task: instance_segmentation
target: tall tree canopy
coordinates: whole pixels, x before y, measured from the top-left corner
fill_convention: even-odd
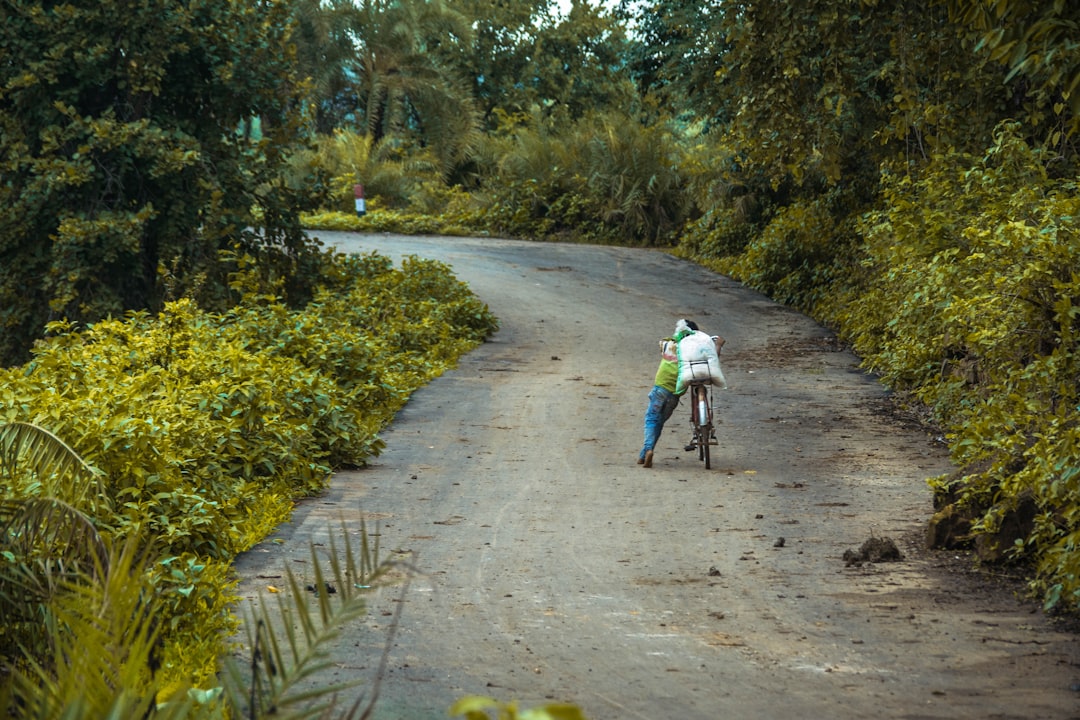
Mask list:
[[[617,16],[582,0],[575,0],[563,14],[551,0],[494,1],[480,0],[297,0],[296,13],[302,32],[297,35],[302,75],[313,79],[312,93],[321,117],[331,118],[340,126],[354,124],[370,136],[375,146],[388,135],[434,147],[468,135],[467,123],[478,120],[489,129],[497,127],[502,117],[541,111],[543,115],[575,119],[600,108],[631,108],[636,95],[625,71],[627,37]],[[331,129],[320,122],[321,133]]]
[[[205,298],[220,297],[226,286],[218,251],[236,247],[287,263],[279,269],[289,275],[310,253],[278,175],[284,152],[296,138],[300,107],[294,82],[288,9],[283,1],[70,0],[62,3],[7,0],[0,25],[0,303],[0,360],[18,360],[49,319],[93,320],[133,308],[157,308],[170,291],[201,284]],[[261,119],[263,140],[239,130],[255,117]],[[261,207],[261,221],[252,213]]]
[[[592,111],[615,110],[630,114],[635,102],[634,88],[625,70],[627,42],[623,25],[614,14],[583,0],[574,0],[564,11],[550,0],[528,0],[519,4],[488,0],[460,0],[475,20],[477,37],[472,53],[461,61],[472,70],[476,92],[489,127],[497,127],[501,117],[538,113],[543,118],[563,122],[580,118]]]
[[[624,29],[614,14],[583,0],[573,0],[567,16],[553,15],[539,28],[528,54],[529,61],[518,83],[529,90],[528,98],[558,118],[578,119],[594,111],[612,109],[632,115],[635,103],[634,88],[625,70],[627,43]]]
[[[671,114],[694,113],[708,122],[716,121],[723,110],[714,104],[718,95],[712,88],[721,65],[726,44],[721,20],[723,11],[721,0],[665,0],[641,4],[635,0],[621,0],[616,15],[634,26],[626,53],[628,71],[635,81],[639,94],[650,99]]]
[[[1080,27],[1080,4],[1063,0],[938,0],[948,7],[951,18],[968,31],[967,45],[974,50],[985,49],[993,59],[1008,67],[1008,79],[1018,76],[1026,77],[1032,86],[1031,99],[1040,111],[1060,116],[1061,110],[1053,111],[1052,107],[1059,103],[1067,103],[1071,110],[1071,116],[1065,120],[1071,134],[1080,129],[1080,39],[1077,32]]]
[[[432,148],[446,170],[462,156],[478,122],[472,97],[464,81],[446,61],[447,55],[455,54],[471,42],[472,30],[467,18],[441,0],[360,0],[358,24],[353,27],[358,49],[357,91],[361,123],[375,146],[386,136]]]
[[[327,134],[355,120],[357,99],[354,84],[356,73],[357,51],[353,28],[361,24],[359,10],[352,0],[293,0],[292,5],[296,28],[292,36],[296,47],[297,74],[310,82],[308,90],[314,107],[316,131]]]
[[[550,17],[550,0],[520,0],[516,2],[506,2],[502,0],[455,0],[455,6],[472,21],[474,32],[473,45],[456,58],[455,62],[463,76],[469,78],[486,124],[493,125],[495,108],[517,110],[529,104],[521,99],[527,94],[527,69],[538,28]]]
[[[763,173],[775,185],[787,181],[834,184],[857,177],[872,183],[881,161],[893,157],[924,158],[948,148],[972,149],[985,141],[1011,96],[999,73],[959,41],[962,28],[951,21],[944,5],[910,0],[733,0],[720,3],[654,0],[636,12],[645,46],[637,51],[636,67],[640,84],[660,94],[671,113],[687,109],[725,139],[726,152],[741,170]]]

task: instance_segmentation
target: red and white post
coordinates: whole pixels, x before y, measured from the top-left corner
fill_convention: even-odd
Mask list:
[[[359,218],[366,214],[366,204],[365,202],[363,185],[359,184],[354,185],[355,205],[356,213]]]

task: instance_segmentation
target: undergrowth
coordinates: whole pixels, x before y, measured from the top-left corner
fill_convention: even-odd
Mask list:
[[[0,423],[27,423],[47,430],[71,447],[93,472],[96,501],[80,507],[103,537],[114,543],[135,535],[145,540],[164,648],[162,674],[198,684],[212,676],[226,636],[232,631],[230,562],[289,518],[295,499],[321,491],[334,468],[364,464],[384,446],[378,434],[414,390],[441,374],[497,328],[497,319],[443,263],[410,257],[397,268],[390,259],[373,253],[361,256],[328,256],[324,283],[307,307],[289,310],[254,272],[236,274],[232,283],[244,300],[228,313],[206,313],[189,300],[172,301],[157,315],[139,312],[82,327],[56,321],[28,364],[0,371]],[[0,477],[0,496],[11,502],[51,496],[48,484],[26,465],[6,464]],[[17,653],[10,626],[0,627],[0,648]]]
[[[1048,608],[1080,609],[1080,269],[1080,194],[1073,179],[1054,178],[1050,170],[1057,158],[1028,145],[1013,124],[1005,123],[982,158],[953,151],[936,157],[917,170],[908,165],[883,169],[879,196],[871,206],[836,201],[828,194],[795,201],[773,213],[747,238],[731,211],[701,218],[691,229],[679,253],[728,274],[831,325],[886,384],[927,407],[934,423],[944,428],[958,473],[930,480],[931,487],[974,519],[972,539],[982,536],[985,546],[1001,545],[996,533],[1025,504],[1034,503],[1034,518],[1001,551],[1007,561],[1031,564],[1037,569],[1029,584]]]

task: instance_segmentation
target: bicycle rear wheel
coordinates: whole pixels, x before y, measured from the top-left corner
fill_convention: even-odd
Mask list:
[[[698,445],[699,459],[705,463],[706,470],[711,468],[710,454],[711,424],[710,419],[709,396],[707,388],[702,385],[697,387],[694,399],[695,437]]]
[[[702,449],[702,458],[706,469],[711,469],[710,452],[710,440],[711,428],[708,424],[700,428],[700,434],[701,438],[700,445]]]

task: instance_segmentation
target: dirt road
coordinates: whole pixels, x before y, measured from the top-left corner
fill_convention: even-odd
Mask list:
[[[966,573],[953,556],[921,551],[918,539],[932,508],[925,478],[950,470],[946,449],[928,434],[891,416],[884,391],[828,333],[812,321],[722,277],[660,252],[477,239],[318,234],[344,251],[376,250],[395,258],[409,253],[447,261],[501,319],[501,331],[447,374],[416,394],[383,436],[388,448],[368,469],[337,474],[327,495],[302,503],[291,524],[237,562],[243,596],[254,597],[267,583],[258,577],[289,566],[303,575],[310,544],[339,522],[380,519],[382,548],[416,552],[423,575],[410,587],[375,714],[377,720],[443,718],[456,698],[477,693],[529,707],[553,701],[577,703],[591,720],[642,719],[1080,718],[1080,647],[1075,636],[997,585]],[[652,470],[636,465],[646,398],[658,360],[656,340],[671,333],[680,316],[728,339],[721,359],[731,388],[717,396],[723,418],[711,471],[686,451],[689,408],[681,405],[661,439]],[[368,619],[339,639],[337,678],[374,675],[396,597],[388,592],[372,598]],[[893,538],[906,557],[901,562],[847,565],[841,556],[873,536]]]

